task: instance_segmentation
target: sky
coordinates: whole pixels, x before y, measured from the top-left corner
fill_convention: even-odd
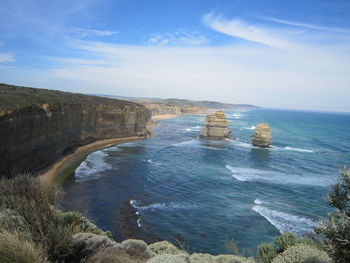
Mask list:
[[[344,0],[148,0],[1,0],[0,9],[0,82],[10,84],[83,93],[141,97],[174,98],[253,104],[261,107],[334,111],[350,111],[350,0]]]

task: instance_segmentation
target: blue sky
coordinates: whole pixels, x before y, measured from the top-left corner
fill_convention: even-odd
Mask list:
[[[300,0],[288,1],[266,0],[201,0],[196,1],[114,0],[59,0],[55,1],[39,0],[2,0],[0,7],[0,82],[28,86],[56,89],[75,92],[109,94],[125,96],[174,97],[198,100],[214,100],[236,103],[250,103],[265,107],[325,110],[350,111],[350,21],[350,0]]]

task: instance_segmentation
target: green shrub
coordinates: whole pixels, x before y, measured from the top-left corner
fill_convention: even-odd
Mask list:
[[[154,253],[149,250],[147,245],[144,241],[140,240],[133,239],[129,239],[124,241],[119,245],[118,246],[131,256],[142,259],[148,259],[155,255],[154,254]]]
[[[276,257],[277,253],[277,252],[273,245],[269,243],[263,243],[258,246],[257,255],[256,255],[258,262],[263,263],[271,263],[274,258]]]
[[[189,261],[189,256],[185,254],[178,254],[174,255],[166,254],[161,254],[163,255],[158,255],[154,257],[147,261],[147,263],[188,263]]]
[[[341,177],[336,184],[332,186],[330,193],[326,197],[327,202],[333,207],[334,207],[336,211],[328,214],[328,219],[320,223],[320,225],[315,228],[316,233],[323,235],[325,247],[336,263],[346,263],[350,262],[350,170],[343,168],[341,171]]]
[[[288,248],[282,253],[278,255],[273,259],[272,263],[331,263],[332,261],[325,251],[322,251],[311,246],[303,244],[298,244],[296,245]]]
[[[85,233],[81,232],[83,233],[78,233],[73,235],[73,252],[71,256],[72,257],[76,259],[79,258],[81,259],[92,255],[96,253],[100,250],[110,247],[116,247],[117,243],[112,241],[108,238],[105,236],[98,235],[90,233]]]
[[[0,262],[5,263],[44,263],[48,262],[48,261],[42,249],[34,245],[36,244],[21,239],[19,233],[11,233],[4,231],[0,231]]]
[[[134,258],[120,248],[116,247],[108,247],[110,248],[103,249],[97,252],[97,253],[90,257],[85,261],[83,262],[88,263],[141,263],[146,262],[145,260],[141,260],[136,258]]]
[[[149,245],[148,246],[149,250],[159,255],[164,254],[171,254],[186,253],[182,251],[169,242],[167,241],[162,241],[160,242],[153,243]]]
[[[32,238],[28,224],[26,222],[23,217],[18,214],[17,212],[12,210],[7,209],[5,210],[0,211],[0,229],[2,229],[12,233],[17,232],[23,240],[24,239],[32,242]]]
[[[33,242],[42,246],[51,261],[56,262],[64,261],[67,256],[71,253],[72,245],[72,241],[71,237],[74,232],[73,228],[69,226],[62,226],[58,221],[56,216],[60,213],[54,207],[55,202],[58,194],[57,189],[54,185],[40,180],[27,174],[8,179],[2,178],[0,182],[0,206],[1,210],[9,210],[16,211],[25,222],[28,227]],[[23,222],[18,221],[16,227],[19,231],[23,226]]]
[[[91,222],[84,216],[79,212],[75,211],[68,211],[70,212],[61,213],[57,216],[57,220],[63,225],[69,226],[67,225],[69,225],[73,227],[78,231],[76,232],[85,232],[92,233],[98,235],[103,235],[107,237],[113,241],[112,235],[110,231],[105,232],[97,227],[96,225]]]
[[[299,241],[299,239],[293,234],[288,232],[279,236],[275,239],[275,243],[277,250],[278,253],[282,253],[284,251],[289,247],[296,245]]]

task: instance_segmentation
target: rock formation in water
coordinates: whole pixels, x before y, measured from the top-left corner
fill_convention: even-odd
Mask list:
[[[201,137],[212,138],[222,139],[231,137],[231,132],[229,128],[228,127],[228,122],[225,113],[222,111],[217,111],[215,112],[207,115],[204,126],[201,131],[200,135]]]
[[[261,123],[257,125],[255,129],[255,132],[252,137],[252,143],[254,146],[263,147],[268,147],[271,145],[272,141],[272,131],[270,127],[267,123]]]
[[[85,95],[50,90],[29,88],[12,86],[0,83],[0,175],[9,177],[20,172],[29,172],[34,173],[50,165],[59,157],[74,150],[77,146],[85,145],[97,140],[137,136],[145,136],[148,132],[146,127],[150,114],[145,106],[132,102]]]

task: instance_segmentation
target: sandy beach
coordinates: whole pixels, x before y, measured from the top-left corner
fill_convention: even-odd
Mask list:
[[[156,115],[151,117],[151,119],[155,121],[158,120],[169,119],[179,117],[178,115],[164,114],[162,115]]]
[[[60,172],[66,164],[82,155],[86,154],[93,151],[104,148],[105,147],[114,145],[131,141],[140,140],[144,139],[144,137],[138,137],[134,136],[136,137],[117,138],[113,139],[107,139],[94,142],[90,144],[79,147],[72,153],[68,155],[63,157],[45,171],[44,172],[39,174],[39,178],[45,181],[52,182],[54,182],[55,179]]]

